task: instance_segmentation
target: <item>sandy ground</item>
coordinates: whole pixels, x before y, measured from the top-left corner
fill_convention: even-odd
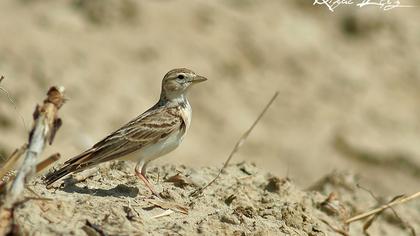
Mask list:
[[[188,166],[199,173],[214,174],[215,167],[220,167],[240,135],[249,127],[275,91],[280,91],[279,97],[248,139],[246,144],[234,158],[234,162],[251,161],[266,172],[291,179],[296,193],[303,198],[315,199],[310,193],[301,192],[329,173],[351,171],[359,176],[356,182],[388,200],[402,193],[410,194],[419,190],[420,162],[420,7],[395,9],[385,12],[374,7],[343,7],[332,13],[308,0],[285,1],[221,0],[208,2],[198,1],[71,0],[67,1],[5,0],[0,2],[0,73],[6,77],[1,84],[16,102],[15,107],[2,92],[0,99],[0,156],[4,157],[26,140],[35,103],[40,103],[50,85],[64,85],[69,100],[59,112],[65,124],[58,133],[53,146],[47,148],[44,156],[60,151],[64,160],[77,154],[154,104],[159,96],[161,79],[166,72],[175,67],[187,67],[209,78],[207,82],[193,88],[188,95],[194,111],[191,129],[183,143],[176,151],[150,164],[163,172],[167,165]],[[105,186],[116,191],[129,191],[128,178]],[[355,198],[350,204],[365,209],[378,203],[365,195],[366,203]],[[236,207],[223,205],[222,196],[211,198],[228,213]],[[105,192],[106,205],[129,196],[110,196]],[[323,232],[327,230],[312,214],[310,218]],[[255,218],[269,225],[276,217],[264,220],[254,211]],[[74,199],[66,192],[56,191],[65,201]],[[138,216],[146,223],[157,212]],[[300,204],[301,198],[285,200],[281,194],[280,203],[288,201]],[[176,189],[179,194],[190,189],[179,189],[163,182],[168,189]],[[359,190],[343,194],[352,197],[366,192]],[[83,199],[95,196],[75,192]],[[93,223],[101,223],[102,218],[91,217]],[[193,200],[179,198],[187,205]],[[72,203],[75,210],[85,206]],[[312,231],[297,227],[300,233]],[[230,232],[239,226],[224,228]],[[190,225],[179,230],[191,230],[190,220]],[[126,187],[117,188],[119,183]],[[43,190],[50,197],[55,196]]]
[[[202,186],[217,174],[218,170],[214,168],[191,169],[184,166],[165,165],[150,171],[149,176],[160,193],[161,199],[151,197],[150,193],[132,173],[132,166],[124,162],[116,162],[109,165],[103,165],[97,170],[88,175],[80,174],[57,184],[60,188],[47,190],[41,180],[37,179],[30,188],[42,197],[51,198],[51,200],[31,200],[15,210],[15,222],[17,230],[23,235],[194,235],[198,234],[207,235],[332,235],[339,234],[330,227],[344,229],[343,219],[379,204],[372,196],[356,187],[356,177],[347,173],[334,173],[313,185],[311,190],[303,191],[296,187],[292,181],[286,178],[279,178],[260,169],[249,163],[241,163],[229,166],[219,180],[199,195],[190,196],[198,187]],[[400,222],[407,222],[419,233],[420,220],[419,203],[413,202],[394,209],[398,212],[398,218],[390,211],[381,215],[367,231],[373,235],[410,235],[410,229]],[[357,222],[350,225],[349,231],[350,235],[362,235],[362,224]],[[338,198],[327,207],[323,203],[330,192],[335,192]],[[163,216],[167,204],[172,211],[169,215]],[[28,191],[27,196],[35,196]],[[332,227],[323,222],[328,222]],[[391,199],[379,199],[385,201]]]
[[[331,171],[352,169],[362,174],[367,185],[384,194],[395,194],[420,188],[418,180],[420,145],[420,101],[419,97],[420,21],[419,8],[395,9],[386,13],[376,8],[359,8],[344,7],[333,13],[304,1],[264,1],[264,3],[231,1],[215,1],[211,3],[187,1],[104,1],[80,1],[1,1],[0,29],[3,35],[0,45],[0,72],[7,77],[2,84],[16,100],[18,110],[29,126],[34,104],[42,99],[48,87],[53,84],[65,86],[70,99],[61,112],[64,124],[50,153],[59,151],[66,158],[76,155],[96,141],[153,105],[159,96],[161,79],[166,72],[175,67],[188,67],[209,78],[208,82],[193,89],[189,94],[194,112],[191,130],[180,149],[155,164],[167,163],[188,164],[196,167],[221,164],[240,135],[249,127],[264,105],[276,90],[281,94],[270,111],[252,135],[236,160],[251,160],[275,174],[292,177],[298,184],[303,186]],[[0,148],[5,155],[26,140],[27,133],[12,106],[3,95],[0,104],[1,127]],[[334,145],[338,135],[353,147],[376,157],[373,162],[348,155]],[[416,169],[409,171],[398,164],[400,156]]]

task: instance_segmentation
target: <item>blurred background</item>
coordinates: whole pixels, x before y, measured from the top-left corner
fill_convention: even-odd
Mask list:
[[[16,101],[17,112],[4,93],[0,97],[0,155],[4,157],[25,141],[32,122],[32,113],[36,103],[41,103],[50,85],[63,85],[69,100],[59,113],[64,122],[53,146],[46,149],[45,157],[54,152],[60,152],[64,160],[77,154],[153,105],[158,100],[162,76],[172,68],[186,67],[209,78],[207,82],[194,87],[188,95],[194,111],[190,131],[180,148],[150,165],[158,166],[162,163],[174,163],[197,167],[222,165],[238,138],[251,125],[275,91],[279,91],[279,96],[232,162],[249,161],[282,177],[289,176],[303,189],[333,170],[357,172],[362,184],[381,194],[413,193],[420,188],[420,8],[402,8],[384,11],[376,7],[357,8],[353,6],[343,6],[330,13],[325,6],[314,6],[311,0],[268,1],[246,0],[191,1],[166,0],[152,1],[120,0],[71,0],[67,1],[1,0],[0,5],[0,73],[6,78],[1,84]],[[25,118],[26,128],[20,119],[20,114]]]

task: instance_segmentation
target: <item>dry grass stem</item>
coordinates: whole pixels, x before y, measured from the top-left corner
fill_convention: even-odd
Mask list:
[[[51,156],[37,164],[36,169],[36,173],[38,173],[56,161],[60,158],[60,154],[58,153],[52,155]],[[0,179],[0,193],[2,193],[6,185],[6,184],[15,179],[16,174],[13,169],[11,169],[3,175]],[[25,145],[25,149],[20,155],[19,153],[20,157],[26,149],[26,147]],[[16,152],[15,150],[14,154]]]
[[[0,170],[0,181],[1,181],[3,177],[13,169],[15,164],[23,154],[26,150],[28,145],[26,144],[19,148],[14,151],[6,161]]]
[[[404,203],[412,200],[416,198],[420,197],[420,192],[417,192],[409,196],[397,198],[392,201],[377,208],[373,209],[369,211],[355,216],[350,218],[345,221],[346,224],[349,224],[356,221],[366,218],[384,210],[388,208],[390,208],[396,205]]]
[[[155,219],[160,218],[162,217],[171,215],[171,214],[175,212],[170,209],[169,209],[160,214],[156,215],[151,218]]]
[[[36,173],[38,173],[45,169],[45,168],[49,166],[53,163],[60,159],[60,157],[61,157],[59,153],[56,153],[50,156],[46,159],[37,164],[36,169]]]
[[[416,235],[414,227],[412,226],[402,218],[392,206],[390,206],[390,208],[392,211],[394,215],[400,222],[403,227],[409,229],[412,235]],[[363,227],[363,230],[366,235],[367,233],[368,235],[367,230],[373,222],[385,209],[384,210],[377,213],[371,216],[365,223]],[[367,192],[379,203],[381,201],[375,195],[372,191],[358,184],[357,183],[357,187]],[[390,203],[404,197],[404,195],[399,195],[397,196],[396,196],[387,203]]]
[[[227,166],[234,155],[238,152],[240,148],[244,143],[254,128],[264,115],[268,109],[272,104],[278,96],[278,92],[275,92],[275,93],[271,99],[267,104],[263,110],[251,126],[240,138],[236,144],[225,162],[223,166],[218,173],[217,176],[206,185],[190,194],[190,196],[194,196],[197,195],[202,192],[217,180],[223,172],[224,170]]]
[[[189,209],[187,208],[189,207],[184,206],[174,203],[165,201],[158,199],[146,199],[144,200],[150,203],[163,209],[168,209],[185,214],[188,214]]]
[[[24,144],[23,146],[18,149],[16,149],[6,161],[5,163],[0,170],[0,194],[4,193],[4,189],[6,191],[7,183],[13,180],[15,176],[14,167],[16,163],[27,149],[27,144]]]
[[[27,128],[25,120],[18,110],[15,101],[12,97],[7,90],[2,87],[0,87],[0,91],[1,91],[6,94],[7,98],[11,104],[12,104],[15,111],[20,118],[22,122],[24,129],[27,130]],[[2,76],[0,78],[0,84],[4,79],[6,77]]]

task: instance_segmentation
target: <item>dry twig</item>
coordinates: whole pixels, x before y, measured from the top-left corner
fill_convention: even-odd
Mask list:
[[[158,199],[146,199],[144,200],[150,203],[163,209],[169,209],[180,213],[187,214],[189,210],[188,207],[184,206],[174,203],[165,201]]]
[[[216,177],[203,187],[191,193],[190,196],[195,196],[201,193],[218,179],[225,169],[234,155],[238,152],[240,148],[244,143],[256,125],[260,120],[274,101],[277,97],[278,96],[278,92],[276,92],[271,99],[257,118],[248,130],[243,134],[235,145],[233,149],[222,167]]]
[[[46,143],[52,144],[55,133],[61,125],[61,120],[57,116],[58,109],[62,106],[65,100],[63,94],[64,88],[51,87],[49,90],[42,106],[37,105],[37,106],[33,115],[34,120],[34,124],[29,136],[29,144],[24,146],[16,151],[3,167],[2,172],[6,173],[12,169],[14,164],[19,157],[26,151],[26,155],[10,190],[5,197],[5,201],[0,210],[0,235],[5,235],[11,232],[12,229],[13,215],[15,207],[29,200],[50,200],[43,198],[26,198],[22,201],[18,200],[23,197],[22,194],[26,182],[36,170],[36,163],[38,155],[42,152]],[[0,86],[0,91],[4,92],[17,111],[15,103],[7,91]],[[26,127],[23,117],[20,116],[25,126]]]
[[[15,175],[13,168],[15,164],[27,149],[27,144],[25,144],[20,148],[15,150],[7,160],[0,170],[0,193],[3,193],[6,188],[8,182],[9,182],[14,179]]]
[[[170,209],[169,209],[165,211],[164,212],[159,214],[152,217],[150,218],[155,219],[160,218],[162,217],[171,215],[171,214],[175,212]]]
[[[411,234],[415,236],[416,234],[414,227],[400,217],[396,210],[391,206],[389,208],[391,209],[394,215],[400,222],[402,227],[405,228],[409,229]],[[376,219],[385,209],[383,209],[383,210],[371,216],[364,224],[363,229],[363,231],[367,236],[368,234],[367,230]],[[380,203],[380,199],[370,190],[358,184],[357,183],[357,187],[367,192],[379,203]],[[404,195],[399,195],[397,196],[396,196],[387,203],[390,203],[404,197]]]
[[[165,182],[170,182],[174,184],[175,186],[183,188],[184,187],[190,185],[194,185],[194,183],[188,178],[179,173],[176,174],[166,179]]]
[[[12,170],[15,164],[23,154],[26,150],[28,145],[26,144],[23,145],[23,146],[15,150],[6,161],[5,163],[0,170],[0,186],[3,177]]]
[[[51,87],[49,90],[42,106],[37,105],[37,106],[33,115],[34,120],[34,124],[29,136],[29,143],[25,158],[18,172],[10,190],[7,196],[7,205],[9,206],[13,205],[21,195],[24,188],[25,183],[36,170],[36,165],[37,157],[41,154],[47,142],[51,145],[56,132],[62,123],[61,119],[57,117],[57,113],[65,101],[63,93],[64,93],[64,88]]]
[[[386,209],[394,206],[400,204],[407,202],[416,198],[420,197],[420,191],[408,196],[397,198],[390,202],[379,207],[366,212],[355,216],[350,218],[345,221],[346,224],[349,224],[356,221],[367,218],[368,217],[382,211]]]
[[[60,154],[58,153],[52,155],[51,156],[37,164],[36,169],[36,173],[38,173],[56,161],[60,158]],[[1,178],[0,179],[0,193],[2,193],[5,188],[6,184],[10,182],[15,179],[16,173],[12,170],[9,169],[7,173]],[[23,153],[26,149],[27,145],[28,144],[25,144],[26,146],[24,146],[25,148],[22,153],[17,155],[22,155]],[[22,146],[21,150],[23,148]],[[16,152],[15,150],[14,154]],[[12,156],[14,155],[13,153]],[[6,178],[7,175],[7,180]]]
[[[60,159],[61,155],[58,153],[56,153],[50,156],[46,159],[37,164],[36,169],[36,173],[38,173],[45,169],[45,168],[49,166],[53,163]]]

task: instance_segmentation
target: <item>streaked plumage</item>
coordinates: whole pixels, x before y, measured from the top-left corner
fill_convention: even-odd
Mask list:
[[[91,148],[65,162],[62,168],[46,176],[46,184],[50,185],[59,179],[72,172],[78,172],[96,166],[97,164],[117,159],[123,159],[130,154],[134,154],[132,160],[137,161],[136,169],[136,174],[141,178],[154,194],[156,194],[149,182],[145,177],[146,167],[148,163],[156,158],[166,154],[175,149],[182,141],[190,125],[191,117],[191,107],[185,95],[188,89],[193,83],[205,81],[207,79],[197,75],[190,70],[182,68],[172,70],[167,73],[162,82],[162,89],[159,101],[151,108],[97,143]]]

